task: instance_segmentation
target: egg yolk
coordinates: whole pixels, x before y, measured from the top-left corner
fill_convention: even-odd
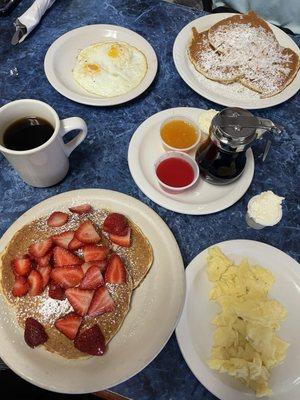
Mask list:
[[[119,55],[119,51],[117,46],[113,45],[110,48],[109,52],[108,50],[108,56],[113,58],[117,58]]]
[[[87,64],[86,67],[87,68],[89,72],[94,73],[99,72],[100,70],[100,66],[96,64]]]

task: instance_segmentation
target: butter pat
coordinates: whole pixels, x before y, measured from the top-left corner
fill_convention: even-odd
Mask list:
[[[249,217],[253,219],[257,223],[261,225],[268,226],[272,226],[276,224],[281,220],[282,214],[282,208],[281,204],[285,197],[278,196],[271,191],[265,191],[251,198],[248,204],[248,213]]]
[[[210,109],[202,112],[201,113],[199,117],[199,122],[200,128],[202,132],[208,135],[212,120],[217,113],[219,112],[213,109]]]

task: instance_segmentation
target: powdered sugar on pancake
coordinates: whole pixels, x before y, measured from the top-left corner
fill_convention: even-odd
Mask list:
[[[193,37],[188,49],[189,57],[197,71],[212,80],[227,84],[237,80],[243,85],[257,92],[261,93],[261,97],[269,97],[279,92],[292,81],[299,68],[299,57],[293,50],[281,47],[272,31],[267,24],[252,13],[251,15],[233,17],[223,20],[216,24],[207,31],[198,33],[193,27]]]
[[[224,56],[226,61],[231,58],[234,65],[238,64],[244,77],[244,82],[255,85],[256,90],[266,95],[277,92],[289,75],[292,69],[291,60],[292,62],[291,54],[284,51],[277,41],[273,33],[267,31],[261,27],[255,27],[250,24],[242,24],[234,24],[221,26],[209,36],[216,45],[216,50],[222,53],[220,60],[220,64],[224,63]]]
[[[217,51],[212,48],[209,43],[207,31],[199,33],[193,28],[194,37],[188,50],[190,59],[197,70],[210,79],[227,83],[237,80],[241,75],[239,64],[239,60],[224,54],[220,55]]]
[[[196,70],[195,75],[199,83],[205,88],[211,92],[215,92],[222,96],[226,98],[235,98],[236,100],[241,99],[239,100],[260,99],[260,94],[244,86],[239,82],[234,82],[230,84],[225,85],[219,82],[208,79],[203,75],[199,74],[196,75]],[[192,64],[191,67],[192,69]]]
[[[40,316],[40,317],[39,321],[42,323],[46,322],[55,324],[54,323],[59,317],[73,311],[73,309],[67,299],[63,301],[53,299],[49,297],[47,298],[43,298],[38,305],[36,311]]]
[[[240,57],[246,61],[257,55],[257,52],[265,54],[268,52],[269,46],[276,47],[280,47],[272,31],[266,31],[265,28],[253,26],[249,23],[240,24],[238,23],[232,23],[234,24],[220,26],[212,32],[208,31],[209,43],[220,53],[232,53],[237,51],[241,52]]]

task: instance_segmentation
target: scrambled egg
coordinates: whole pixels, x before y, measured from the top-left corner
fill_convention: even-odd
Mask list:
[[[275,280],[271,272],[259,266],[250,266],[247,260],[243,260],[239,265],[234,265],[221,251],[218,247],[209,249],[207,273],[209,279],[214,285],[209,294],[209,299],[217,302],[222,309],[212,322],[216,328],[213,337],[213,345],[211,351],[211,356],[208,362],[209,367],[220,372],[225,372],[238,379],[254,391],[258,397],[269,396],[272,392],[268,385],[270,370],[284,359],[288,344],[277,336],[276,332],[287,313],[285,308],[277,301],[268,298],[268,292]]]

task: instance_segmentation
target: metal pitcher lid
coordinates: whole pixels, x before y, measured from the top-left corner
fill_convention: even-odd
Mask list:
[[[218,113],[212,120],[211,128],[214,135],[222,142],[234,147],[246,145],[250,143],[255,140],[257,135],[256,130],[260,126],[259,119],[255,117],[252,113],[247,110],[241,108],[233,107],[231,108],[227,108]]]

